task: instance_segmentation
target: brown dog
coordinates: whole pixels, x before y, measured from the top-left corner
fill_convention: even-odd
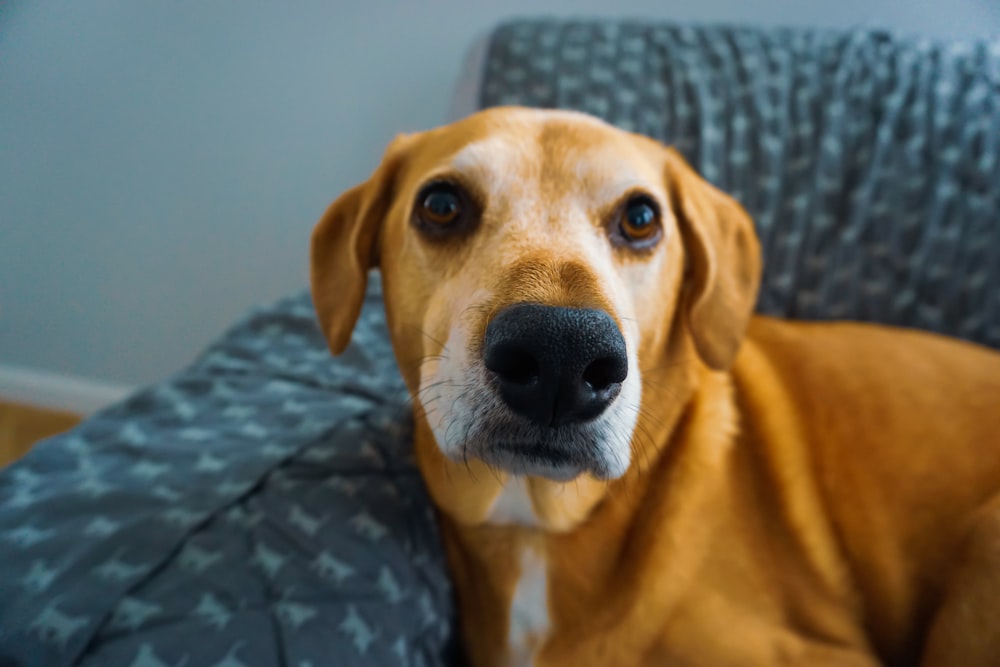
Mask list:
[[[753,223],[737,203],[699,178],[674,151],[577,113],[506,108],[485,111],[449,126],[395,139],[371,180],[343,194],[320,221],[312,238],[312,287],[319,318],[334,354],[344,350],[361,307],[368,267],[381,266],[389,327],[398,362],[415,402],[417,459],[441,516],[468,654],[474,665],[862,666],[995,667],[1000,664],[1000,353],[923,333],[867,325],[794,323],[752,316],[761,269]]]

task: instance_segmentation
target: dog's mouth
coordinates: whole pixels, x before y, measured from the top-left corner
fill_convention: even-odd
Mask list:
[[[501,441],[494,444],[478,455],[484,462],[502,469],[512,474],[544,477],[557,481],[570,481],[585,471],[596,466],[578,451],[567,448],[559,444],[543,440],[531,442]]]
[[[434,383],[434,392],[423,392],[427,403],[425,411],[438,444],[445,455],[458,464],[476,459],[507,474],[542,477],[561,482],[569,481],[583,474],[606,480],[619,477],[627,471],[631,456],[631,441],[637,415],[638,383],[626,383],[614,405],[594,419],[555,427],[540,424],[513,412],[484,378],[481,369],[469,383]]]
[[[597,419],[590,422],[555,428],[538,426],[493,405],[472,427],[462,447],[463,457],[474,457],[493,467],[510,474],[542,477],[561,482],[569,481],[586,472],[600,479],[611,479],[623,474],[628,464],[628,434],[618,431],[608,419]]]

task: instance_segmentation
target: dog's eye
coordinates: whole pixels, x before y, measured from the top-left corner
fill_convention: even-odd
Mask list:
[[[650,198],[640,195],[629,200],[623,209],[619,225],[621,233],[625,240],[632,244],[645,246],[656,240],[661,228],[659,220],[660,215],[657,205]]]
[[[447,183],[436,183],[426,187],[419,195],[415,212],[418,219],[428,227],[445,227],[455,224],[463,215],[463,199],[460,193],[454,185]]]
[[[418,192],[412,209],[411,224],[422,233],[427,240],[444,239],[462,237],[473,230],[480,220],[482,209],[478,200],[457,182],[449,180],[436,180],[424,185]]]
[[[460,212],[460,203],[458,198],[454,193],[442,190],[436,190],[427,195],[422,203],[424,216],[430,221],[439,224],[448,224],[454,221],[458,216]]]

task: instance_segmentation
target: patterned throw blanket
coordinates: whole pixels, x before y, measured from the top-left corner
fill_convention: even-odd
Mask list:
[[[0,473],[0,667],[167,667],[211,667],[363,665],[426,666],[449,663],[453,620],[451,595],[431,506],[410,451],[410,414],[388,342],[377,274],[351,348],[333,361],[317,327],[311,301],[305,293],[249,314],[188,369],[93,417],[72,432],[40,444],[27,457]]]

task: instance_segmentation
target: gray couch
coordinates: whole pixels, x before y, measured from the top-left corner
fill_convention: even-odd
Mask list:
[[[305,292],[249,314],[186,370],[97,415],[72,432],[47,441],[0,474],[0,666],[197,666],[456,665],[455,614],[431,507],[408,449],[410,410],[388,346],[376,278],[353,344],[342,358],[329,358]],[[705,176],[740,199],[756,219],[767,260],[759,310],[797,318],[849,318],[931,329],[1000,348],[1000,42],[935,43],[870,32],[847,33],[599,22],[522,21],[501,26],[482,42],[463,98],[484,106],[509,103],[581,109],[677,146]]]

